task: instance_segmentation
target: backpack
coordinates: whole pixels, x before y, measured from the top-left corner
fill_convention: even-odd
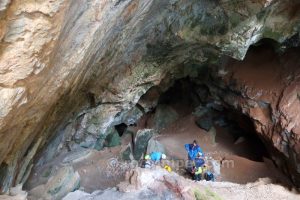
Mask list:
[[[204,179],[207,181],[214,181],[214,177],[213,173],[212,173],[208,171],[207,171],[204,176]]]

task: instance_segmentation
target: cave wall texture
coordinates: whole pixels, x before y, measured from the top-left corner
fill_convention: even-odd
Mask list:
[[[25,181],[32,166],[33,159],[38,151],[44,146],[54,133],[70,120],[83,115],[82,131],[88,132],[95,141],[113,125],[122,122],[123,115],[135,105],[143,94],[151,87],[163,84],[167,85],[176,79],[187,76],[197,76],[197,70],[202,67],[219,63],[224,55],[243,61],[249,47],[263,38],[269,38],[278,42],[280,51],[284,51],[286,45],[285,41],[293,36],[299,37],[300,24],[299,3],[295,0],[231,0],[166,0],[162,1],[152,0],[2,0],[0,4],[0,164],[0,190],[5,193],[9,187]],[[249,109],[248,115],[264,126],[257,126],[257,130],[273,148],[285,155],[295,173],[300,174],[300,153],[298,115],[295,109],[299,107],[299,77],[292,77],[293,81],[279,94],[280,100],[279,104],[270,105],[271,115],[280,115],[279,120],[265,122],[264,118],[257,118],[255,112],[263,112],[258,108]],[[252,91],[254,95],[264,90],[257,82]],[[274,101],[262,98],[267,106]],[[243,95],[242,87],[234,88]],[[295,141],[286,143],[283,150],[282,141]],[[234,101],[241,106],[241,101]]]

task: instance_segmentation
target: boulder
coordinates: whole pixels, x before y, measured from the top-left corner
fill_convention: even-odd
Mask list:
[[[196,120],[196,123],[198,127],[203,129],[207,131],[209,131],[213,125],[213,121],[211,117],[202,117],[204,118],[200,118]]]
[[[163,144],[156,140],[154,139],[156,138],[151,138],[148,143],[147,152],[147,154],[150,154],[152,152],[158,152],[165,153],[165,148]]]
[[[126,161],[127,161],[131,160],[133,156],[132,155],[132,151],[131,146],[129,143],[123,151],[121,151],[121,158]]]
[[[139,130],[136,135],[134,142],[134,148],[133,155],[136,160],[137,160],[141,159],[142,155],[146,152],[149,140],[152,139],[150,138],[156,134],[155,130],[151,129],[142,129],[144,130]]]
[[[117,146],[121,144],[121,140],[119,135],[116,129],[112,126],[113,127],[109,127],[106,132],[98,136],[98,139],[93,143],[94,145],[93,147],[97,150],[102,150],[104,146],[105,147],[112,147]]]
[[[113,147],[117,146],[121,144],[121,139],[117,131],[115,129],[115,131],[111,133],[108,135],[107,136],[105,140],[105,147]]]
[[[32,199],[36,199],[55,200],[60,200],[66,195],[70,192],[71,192],[79,188],[80,184],[80,177],[78,173],[79,172],[74,171],[73,167],[71,166],[67,166],[60,168],[55,175],[50,178],[45,184],[41,185],[38,186],[29,191],[29,198]]]
[[[155,129],[160,130],[167,127],[169,125],[177,120],[179,116],[177,112],[171,107],[167,105],[163,104],[161,104],[157,106],[154,117],[154,125]]]

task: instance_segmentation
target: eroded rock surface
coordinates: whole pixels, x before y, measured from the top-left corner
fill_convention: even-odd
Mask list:
[[[53,152],[49,159],[63,149],[72,150],[72,143],[77,148],[84,139],[91,147],[102,145],[103,138],[112,127],[124,122],[123,117],[138,101],[141,96],[150,88],[159,84],[166,88],[174,80],[188,75],[197,77],[197,70],[205,64],[217,62],[221,53],[243,60],[249,46],[264,37],[282,42],[299,32],[299,2],[291,0],[278,1],[272,0],[251,1],[169,0],[165,1],[145,0],[130,0],[126,1],[108,0],[92,0],[88,1],[74,0],[47,0],[43,1],[23,0],[5,0],[0,2],[0,158],[0,191],[5,192],[12,186],[26,181],[32,167],[32,160],[36,155],[49,141],[52,136],[61,133],[61,139],[52,148]],[[285,97],[280,105],[281,111],[293,118],[297,115],[284,105],[295,104],[297,98],[291,92],[295,88],[293,82],[285,92]],[[290,125],[286,130],[295,132],[286,138],[298,136],[296,126]],[[298,155],[299,144],[291,144],[296,153],[288,155]],[[273,145],[279,149],[284,146],[274,141]],[[298,43],[289,42],[280,47]],[[65,128],[71,123],[67,132]],[[272,135],[268,137],[276,140]],[[258,111],[252,109],[252,113]]]
[[[262,179],[254,183],[243,185],[225,182],[221,183],[215,182],[199,182],[195,183],[194,181],[186,179],[178,175],[174,172],[170,173],[163,169],[157,167],[157,169],[153,170],[139,168],[132,171],[132,175],[125,181],[118,185],[118,190],[115,188],[109,189],[102,191],[96,191],[91,194],[79,191],[76,191],[67,195],[63,200],[73,200],[96,199],[103,200],[108,198],[117,199],[194,199],[206,199],[210,200],[217,199],[241,199],[246,198],[250,200],[261,199],[282,199],[291,200],[299,198],[299,195],[292,193],[281,186],[269,183],[268,179]]]
[[[254,128],[269,150],[276,165],[292,178],[293,183],[299,184],[300,178],[300,156],[299,146],[300,142],[299,133],[299,115],[300,103],[298,95],[299,91],[299,76],[300,70],[299,49],[292,49],[281,55],[277,53],[269,45],[251,48],[244,61],[237,61],[229,60],[224,63],[223,67],[217,69],[212,73],[214,78],[211,80],[214,84],[208,84],[211,94],[225,105],[229,109],[238,111],[246,115],[252,120]]]

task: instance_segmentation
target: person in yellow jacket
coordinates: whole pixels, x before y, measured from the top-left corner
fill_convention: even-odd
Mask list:
[[[152,168],[154,163],[152,161],[150,157],[150,155],[146,155],[145,158],[144,163],[142,165],[143,168],[146,168],[151,169]]]
[[[196,167],[195,174],[195,181],[200,181],[202,177],[203,170],[202,167],[198,167],[197,169]]]

